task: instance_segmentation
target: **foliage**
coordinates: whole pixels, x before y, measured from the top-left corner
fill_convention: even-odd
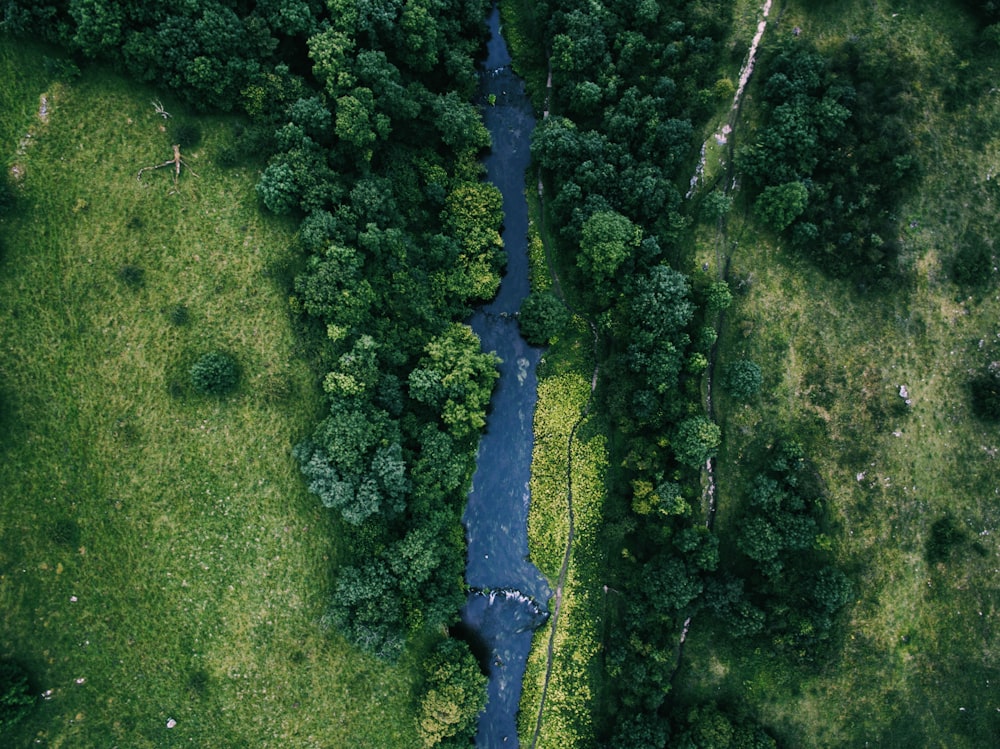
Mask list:
[[[193,363],[190,369],[191,382],[196,392],[207,395],[225,395],[234,391],[239,383],[241,372],[239,364],[232,355],[222,351],[211,351],[203,354]]]
[[[721,431],[718,425],[703,416],[693,416],[679,423],[671,443],[678,462],[683,465],[695,468],[704,464],[715,452],[721,441]]]
[[[875,50],[860,42],[844,44],[831,58],[824,57],[807,43],[799,39],[782,44],[762,60],[764,124],[755,142],[737,150],[737,165],[758,191],[755,214],[777,232],[788,232],[792,245],[835,275],[860,277],[885,276],[895,272],[895,211],[905,188],[916,175],[899,80],[900,71],[883,49]]]
[[[741,401],[748,401],[759,393],[762,383],[762,373],[759,365],[749,359],[739,359],[728,363],[723,369],[723,384],[733,397]]]
[[[25,718],[36,701],[35,697],[30,694],[27,672],[21,667],[11,661],[0,661],[0,735]]]
[[[429,749],[448,739],[449,745],[468,745],[475,736],[477,717],[486,704],[486,676],[481,673],[477,662],[466,644],[461,640],[445,639],[438,645],[424,664],[426,679],[423,693],[419,701],[418,731],[422,746]]]
[[[537,346],[544,346],[561,335],[569,323],[571,314],[562,301],[553,292],[533,292],[523,301],[518,314],[518,323],[523,337],[531,344]]]
[[[485,426],[485,411],[491,395],[494,382],[499,377],[496,367],[498,360],[495,354],[481,353],[478,338],[469,326],[454,323],[440,336],[428,342],[425,348],[425,355],[408,377],[410,397],[439,411],[442,422],[449,434],[459,441],[472,436]]]

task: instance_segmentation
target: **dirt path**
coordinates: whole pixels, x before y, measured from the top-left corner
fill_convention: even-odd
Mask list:
[[[728,195],[737,188],[733,165],[733,137],[739,117],[743,96],[755,66],[757,52],[768,24],[768,20],[773,0],[766,0],[761,9],[761,15],[745,61],[741,69],[737,91],[725,123],[713,136],[720,145],[726,144],[728,152],[726,177],[723,183],[723,192]],[[706,461],[704,468],[705,481],[702,496],[702,503],[706,510],[705,525],[710,531],[713,527],[717,508],[717,485],[714,456]],[[724,216],[717,226],[716,249],[720,280],[728,280],[731,257],[727,247],[729,237]],[[715,343],[709,353],[709,364],[706,370],[705,400],[706,414],[715,422],[716,417],[713,397],[718,344]],[[669,681],[673,682],[680,669],[686,640],[693,622],[690,615],[683,623],[678,642],[676,662]],[[692,197],[697,188],[699,179],[704,170],[706,149],[703,144],[701,151],[702,157],[690,182],[691,188],[686,198]],[[715,322],[716,330],[721,330],[725,320],[725,312],[721,311]]]
[[[565,552],[554,594],[554,607],[551,613],[549,639],[546,654],[546,668],[530,748],[537,749],[541,731],[548,687],[550,682],[555,656],[555,641],[565,583],[575,534],[572,489],[572,461],[573,443],[578,429],[590,414],[599,374],[599,365],[596,357],[599,340],[596,325],[577,311],[567,302],[558,275],[550,258],[549,247],[545,245],[546,262],[556,295],[571,312],[588,322],[594,336],[595,365],[592,375],[590,397],[584,410],[571,430],[567,447],[567,507],[569,527]],[[732,149],[731,137],[737,121],[743,96],[753,71],[759,46],[767,26],[772,0],[765,0],[761,10],[761,17],[740,74],[739,83],[729,115],[719,132],[712,136]],[[706,527],[712,529],[716,510],[716,486],[714,457],[705,462],[706,483],[702,499],[707,505]],[[706,378],[706,408],[710,417],[714,418],[712,391],[717,346],[713,346]],[[720,272],[722,280],[728,276],[729,258],[723,247],[727,237],[724,220],[720,219],[718,245],[723,256]],[[682,625],[676,662],[671,678],[671,682],[679,670],[683,653],[683,648],[693,619],[689,616]],[[537,187],[540,206],[540,234],[544,240],[544,194],[542,177],[539,173]],[[689,199],[694,193],[703,170],[706,148],[701,149],[702,158],[690,183]],[[549,116],[552,79],[550,64],[547,80],[543,119]],[[724,191],[729,194],[735,187],[735,180],[728,174]],[[733,162],[730,156],[728,163],[731,171]]]
[[[536,715],[535,725],[530,744],[530,749],[536,749],[540,737],[547,695],[555,658],[555,639],[561,611],[562,598],[575,537],[575,518],[573,504],[573,447],[578,429],[590,415],[599,376],[599,365],[597,355],[599,340],[596,324],[574,308],[565,297],[557,271],[552,260],[549,247],[545,242],[543,182],[539,172],[537,187],[540,207],[539,234],[543,241],[547,270],[552,281],[555,294],[569,311],[587,323],[593,335],[594,363],[591,380],[590,396],[580,416],[572,427],[567,443],[566,497],[568,524],[567,540],[560,571],[554,591],[554,604],[551,611],[549,636],[546,654],[546,666],[541,695]],[[549,116],[549,102],[552,85],[551,67],[550,65],[546,88],[546,100],[542,118]]]

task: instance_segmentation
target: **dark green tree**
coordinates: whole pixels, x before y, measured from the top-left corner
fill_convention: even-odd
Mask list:
[[[424,665],[426,680],[420,703],[417,726],[422,748],[429,749],[447,740],[450,746],[469,746],[475,734],[477,717],[486,704],[486,677],[482,674],[474,657],[466,644],[461,640],[447,639],[437,646]]]
[[[211,351],[202,355],[195,361],[190,370],[190,374],[192,385],[196,391],[202,394],[219,396],[233,392],[239,383],[241,373],[239,364],[233,356],[225,352],[219,351]]]
[[[523,301],[518,314],[518,321],[522,336],[532,345],[545,346],[563,333],[571,318],[571,314],[562,301],[554,293],[547,292],[533,292]]]

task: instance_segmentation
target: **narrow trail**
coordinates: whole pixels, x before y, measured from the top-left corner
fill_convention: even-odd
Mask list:
[[[567,301],[550,255],[550,249],[544,241],[544,190],[542,176],[538,173],[537,190],[540,207],[540,235],[543,240],[547,268],[557,296],[570,312],[587,322],[593,334],[595,362],[591,382],[590,397],[580,417],[572,427],[567,446],[567,507],[569,526],[565,551],[554,594],[555,602],[551,612],[549,638],[546,654],[546,668],[530,748],[536,749],[540,737],[547,694],[555,658],[555,638],[561,610],[562,597],[575,535],[572,484],[572,461],[573,445],[578,429],[590,415],[599,375],[597,354],[599,339],[596,325],[578,311]],[[712,135],[728,146],[727,174],[724,190],[727,195],[737,187],[732,166],[732,134],[739,116],[743,97],[755,65],[756,55],[767,26],[773,0],[765,0],[761,10],[761,17],[740,74],[739,82],[730,111],[719,133]],[[716,485],[714,457],[705,462],[706,484],[702,498],[708,507],[706,526],[712,529],[716,510]],[[730,257],[724,246],[727,238],[725,219],[720,219],[717,242],[717,252],[720,258],[720,277],[724,280],[728,277]],[[706,411],[714,421],[714,407],[712,393],[717,346],[713,345],[706,377]],[[689,616],[684,622],[680,636],[676,661],[670,680],[675,678],[680,668],[685,642],[693,619]],[[690,182],[689,198],[694,194],[703,171],[706,148],[701,148],[701,159]],[[550,63],[548,71],[543,119],[549,117],[552,76]]]
[[[551,257],[549,247],[545,242],[543,182],[540,170],[537,187],[540,209],[539,214],[539,234],[542,239],[547,269],[557,296],[565,307],[573,314],[586,322],[590,328],[593,336],[594,360],[589,397],[580,416],[572,427],[567,442],[566,496],[568,523],[567,541],[559,574],[554,591],[554,604],[551,609],[549,637],[546,653],[546,668],[530,745],[530,749],[536,749],[540,737],[547,695],[555,658],[555,640],[561,610],[562,598],[575,537],[575,518],[573,504],[573,446],[578,430],[590,415],[599,376],[598,348],[599,336],[596,324],[573,307],[565,297],[558,274]],[[549,116],[549,101],[552,85],[551,64],[546,83],[546,101],[542,118]]]
[[[734,145],[734,133],[741,111],[743,97],[755,66],[758,49],[765,33],[773,0],[766,0],[762,6],[756,31],[740,73],[738,86],[726,121],[719,131],[710,136],[727,147],[726,172],[723,183],[723,191],[727,196],[738,188],[733,165]],[[702,505],[707,508],[705,525],[709,530],[713,529],[717,506],[717,483],[715,469],[715,456],[707,459],[704,466],[705,480],[702,496]],[[720,280],[728,280],[731,256],[726,246],[728,241],[728,229],[725,217],[721,217],[718,224],[716,238],[716,254]],[[709,351],[709,364],[706,370],[705,405],[707,415],[714,423],[716,416],[713,395],[718,349],[717,341]],[[688,616],[683,624],[678,643],[676,660],[670,679],[671,684],[680,670],[685,644],[692,622],[692,616]],[[701,147],[701,159],[691,180],[687,198],[693,197],[705,168],[706,146]],[[716,329],[720,331],[725,320],[725,312],[721,311],[716,321]],[[778,21],[786,6],[783,1]]]

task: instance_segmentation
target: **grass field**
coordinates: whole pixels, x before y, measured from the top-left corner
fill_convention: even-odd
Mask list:
[[[1000,668],[997,661],[1000,593],[996,505],[1000,491],[1000,430],[973,417],[967,385],[970,372],[982,367],[999,334],[1000,302],[995,279],[986,292],[970,295],[950,282],[947,271],[961,236],[971,224],[997,225],[997,194],[992,176],[1000,169],[1000,153],[994,135],[1000,122],[1000,103],[992,92],[948,107],[942,93],[965,64],[996,66],[996,52],[969,43],[973,25],[952,4],[839,2],[820,6],[790,1],[780,24],[767,33],[786,34],[796,26],[823,50],[855,34],[895,48],[913,76],[914,129],[925,179],[901,210],[903,258],[911,283],[891,292],[872,292],[826,278],[733,214],[728,238],[739,242],[732,257],[731,282],[745,281],[749,290],[730,311],[721,339],[721,361],[746,356],[762,364],[766,379],[761,399],[747,406],[716,400],[726,436],[719,460],[719,531],[731,534],[743,483],[767,441],[782,433],[801,437],[827,488],[836,555],[855,578],[855,599],[846,612],[834,651],[816,668],[798,668],[769,653],[722,646],[706,628],[692,630],[681,680],[685,698],[717,700],[754,711],[787,746],[978,747],[994,745],[1000,736]],[[929,561],[927,550],[933,524],[950,516],[962,538],[949,558]],[[706,236],[697,262],[715,261],[716,245]],[[908,407],[899,391],[903,385],[912,403]]]
[[[32,688],[47,695],[3,745],[65,747],[415,747],[412,662],[390,668],[354,652],[321,624],[337,548],[336,527],[303,485],[289,450],[315,422],[320,404],[314,380],[289,319],[285,282],[294,258],[291,226],[261,216],[253,190],[257,166],[221,169],[213,157],[232,137],[232,122],[221,118],[187,118],[202,129],[201,143],[183,152],[188,165],[175,185],[171,169],[135,174],[172,156],[168,128],[185,114],[164,98],[175,120],[163,121],[149,103],[160,94],[98,70],[61,84],[45,75],[41,49],[0,39],[0,151],[18,194],[16,213],[0,220],[0,655],[18,660],[33,673]],[[224,399],[195,395],[187,384],[187,372],[196,355],[216,348],[231,352],[243,366],[240,389]]]

